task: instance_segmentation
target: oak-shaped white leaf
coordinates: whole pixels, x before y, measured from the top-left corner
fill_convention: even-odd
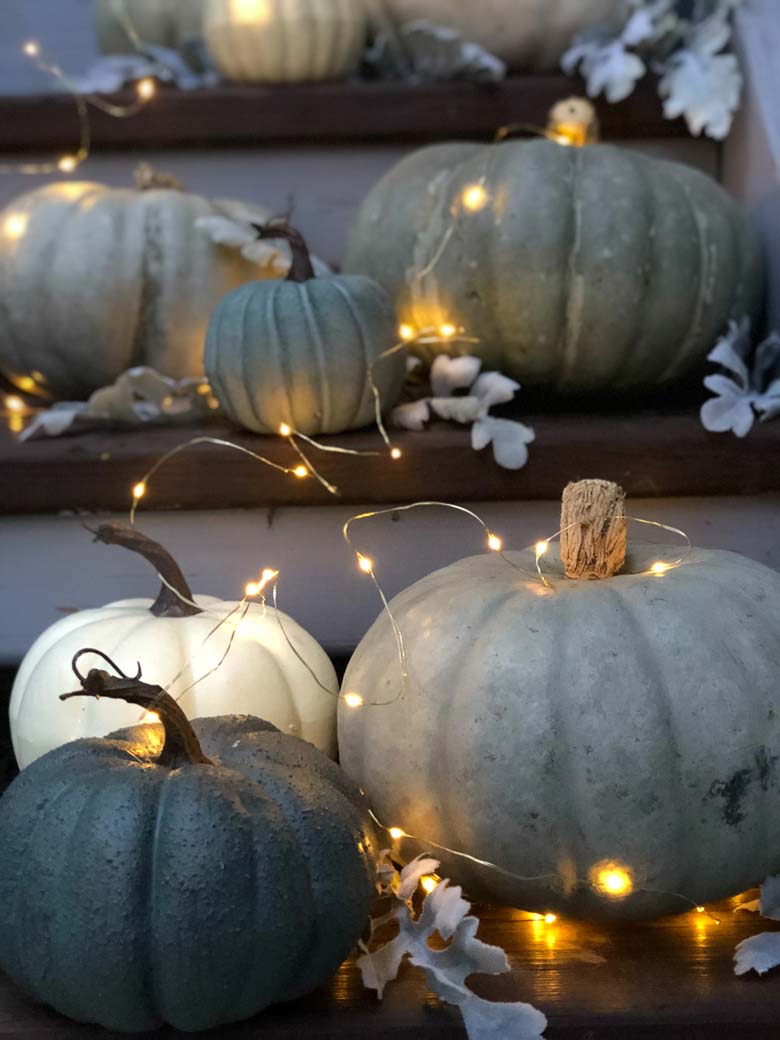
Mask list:
[[[750,937],[744,940],[737,945],[734,958],[735,962],[734,971],[736,975],[742,975],[754,969],[760,976],[780,965],[780,932],[764,932]]]
[[[535,440],[535,433],[533,429],[519,422],[486,416],[475,422],[472,428],[472,448],[478,452],[492,442],[495,461],[504,468],[511,470],[518,470],[524,467],[528,460],[528,445]]]
[[[562,64],[567,74],[572,74],[577,67],[586,81],[588,97],[596,97],[603,92],[610,103],[621,101],[632,93],[637,81],[643,77],[647,71],[645,63],[635,54],[626,49],[624,42],[619,37],[605,41],[597,39],[587,40],[575,45],[563,56]]]
[[[406,403],[394,407],[391,413],[391,422],[393,426],[421,433],[430,419],[430,406],[428,398],[420,400]]]
[[[479,375],[471,388],[471,394],[481,400],[488,408],[501,404],[511,402],[521,387],[519,383],[498,372],[487,372]]]
[[[430,398],[430,407],[441,419],[466,424],[472,423],[484,416],[487,411],[486,405],[477,397],[463,396],[459,397]]]
[[[753,912],[758,913],[760,909],[760,899],[756,898],[756,899],[746,901],[737,905],[734,909],[734,912]]]
[[[725,368],[731,375],[716,374],[705,377],[704,386],[717,395],[703,404],[700,412],[702,424],[713,433],[731,431],[740,437],[745,437],[752,427],[756,414],[760,415],[761,421],[767,421],[780,415],[780,335],[773,333],[757,348],[751,362],[752,345],[749,319],[744,319],[739,322],[732,321],[726,334],[722,336],[708,356],[708,360]]]
[[[739,103],[743,80],[736,55],[700,53],[686,48],[673,54],[666,64],[658,86],[659,92],[664,101],[664,115],[670,119],[684,116],[690,132],[697,137],[703,133],[716,140],[722,140],[728,135]]]
[[[208,216],[199,218],[196,222],[196,227],[206,232],[214,243],[234,248],[240,248],[256,240],[257,235],[249,224],[224,216]]]
[[[482,363],[480,359],[469,355],[452,358],[441,353],[435,357],[431,366],[430,378],[433,396],[439,398],[451,396],[457,390],[470,388],[477,378],[480,372]]]
[[[711,432],[732,432],[739,438],[745,437],[752,427],[755,417],[749,396],[742,393],[737,385],[725,377],[721,377],[724,384],[730,384],[733,389],[708,400],[701,406],[700,416],[703,427]],[[707,377],[710,381],[715,377]]]
[[[440,865],[439,861],[423,855],[419,855],[402,869],[395,894],[400,901],[407,902],[411,899],[418,887],[421,878],[427,875],[434,874]]]
[[[501,1037],[510,1040],[540,1040],[547,1025],[546,1017],[539,1010],[528,1004],[520,1002],[512,1003],[499,1003],[488,1001],[474,995],[459,1006],[461,1011],[469,1040],[496,1040]]]

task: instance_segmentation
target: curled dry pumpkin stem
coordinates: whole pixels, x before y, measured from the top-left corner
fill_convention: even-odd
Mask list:
[[[283,239],[289,243],[292,254],[292,263],[286,279],[288,281],[303,283],[316,277],[307,243],[302,234],[285,221],[271,221],[265,225],[253,224],[255,230],[259,239]]]
[[[619,485],[606,480],[582,480],[567,485],[563,492],[561,518],[560,555],[567,577],[577,579],[599,579],[611,577],[621,570],[625,562],[627,539],[627,527],[624,513],[625,493]]]
[[[134,179],[136,187],[139,191],[147,191],[163,189],[184,192],[184,185],[175,175],[157,170],[150,163],[142,162],[137,165],[134,172]]]
[[[150,609],[152,614],[157,617],[181,618],[196,615],[203,612],[193,604],[193,596],[189,586],[179,566],[168,551],[160,544],[134,528],[117,522],[102,523],[97,529],[88,528],[95,536],[95,540],[108,545],[120,545],[142,556],[149,561],[163,580],[159,595]]]
[[[103,697],[122,700],[158,714],[165,733],[164,744],[157,762],[159,766],[173,770],[187,764],[214,764],[204,753],[188,719],[176,701],[159,686],[142,682],[140,664],[136,676],[131,678],[126,676],[106,654],[93,648],[84,648],[73,657],[72,668],[81,685],[80,690],[60,695],[62,701],[81,696]],[[78,660],[86,654],[93,654],[103,658],[118,672],[118,676],[97,668],[91,669],[85,677],[78,669]]]

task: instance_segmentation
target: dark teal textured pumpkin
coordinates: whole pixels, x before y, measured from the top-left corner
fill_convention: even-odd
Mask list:
[[[103,682],[101,694],[152,705],[165,723],[124,730],[108,738],[79,740],[48,753],[20,774],[0,801],[0,967],[30,995],[74,1019],[125,1032],[151,1030],[166,1023],[191,1032],[250,1017],[272,1003],[294,999],[326,981],[351,951],[368,918],[376,876],[371,826],[361,795],[335,764],[307,742],[281,734],[272,725],[248,716],[201,719],[190,725],[174,703],[157,703],[158,686],[145,701],[104,687],[127,682],[93,670],[85,682]]]
[[[369,378],[370,367],[396,341],[396,319],[391,299],[380,285],[363,275],[315,277],[304,239],[290,226],[277,224],[257,229],[260,237],[288,239],[293,252],[293,263],[286,281],[251,282],[226,295],[213,314],[206,342],[205,367],[210,383],[228,416],[243,426],[258,433],[277,433],[283,423],[307,435],[337,433],[371,424],[376,414]],[[399,352],[375,364],[372,374],[385,410],[398,399],[406,370],[404,357]]]

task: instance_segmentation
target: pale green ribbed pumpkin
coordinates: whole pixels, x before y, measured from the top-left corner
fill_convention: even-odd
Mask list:
[[[260,237],[289,239],[295,260],[286,281],[252,282],[227,295],[216,307],[206,340],[205,363],[208,378],[227,415],[255,433],[276,433],[284,423],[307,435],[336,433],[370,424],[376,413],[369,381],[369,366],[394,344],[396,330],[393,306],[383,288],[364,276],[315,277],[303,237],[289,227],[276,224],[259,230]],[[405,360],[400,353],[375,364],[373,377],[385,409],[396,402],[405,374]]]
[[[104,53],[135,53],[134,36],[144,43],[157,45],[173,49],[179,49],[202,35],[203,0],[94,0],[94,17],[99,46]]]
[[[467,558],[430,575],[397,596],[389,605],[405,641],[408,686],[402,693],[398,651],[390,619],[382,613],[358,646],[346,673],[342,692],[360,694],[366,706],[355,709],[339,704],[339,744],[342,767],[365,791],[379,819],[412,835],[397,848],[405,859],[432,848],[444,864],[442,873],[464,884],[470,896],[541,912],[552,910],[575,916],[636,918],[688,911],[691,906],[737,894],[780,868],[780,574],[733,553],[695,548],[680,566],[659,576],[648,572],[656,560],[674,560],[678,553],[633,545],[622,573],[599,580],[565,579],[560,564],[545,555],[542,566],[555,588],[546,590],[536,575],[534,550],[506,554],[521,572],[493,553]],[[619,899],[599,889],[599,875],[608,863],[628,874],[632,890]],[[442,846],[497,864],[505,873],[447,853]]]
[[[392,169],[369,194],[351,229],[344,270],[375,277],[396,299],[401,320],[417,328],[446,323],[461,325],[481,342],[470,349],[493,367],[527,384],[554,388],[567,393],[649,389],[674,380],[704,358],[731,317],[756,314],[762,290],[762,263],[757,239],[735,201],[709,177],[692,168],[605,145],[571,148],[540,140],[493,145],[447,144],[419,150]],[[464,191],[479,185],[485,194]]]

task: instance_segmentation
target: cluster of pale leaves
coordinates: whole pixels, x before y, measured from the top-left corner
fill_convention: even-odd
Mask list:
[[[480,45],[464,40],[455,30],[416,19],[397,27],[388,21],[381,26],[363,59],[364,69],[373,76],[385,80],[400,80],[413,83],[464,80],[479,82],[497,82],[505,78],[507,69],[503,62]]]
[[[742,975],[754,969],[760,976],[780,965],[780,931],[759,933],[744,940],[737,945],[735,953],[735,974]],[[744,911],[759,912],[763,918],[780,922],[780,876],[768,877],[761,887],[759,899],[742,904],[735,909]]]
[[[632,93],[637,82],[651,69],[659,76],[658,90],[664,101],[664,115],[670,119],[684,116],[692,135],[705,134],[720,141],[727,136],[739,103],[742,86],[742,76],[736,55],[724,52],[731,38],[733,12],[744,0],[696,0],[689,18],[679,14],[677,0],[627,0],[627,11],[623,27],[617,30],[604,26],[595,27],[579,35],[562,58],[562,66],[569,75],[579,69],[585,79],[589,96],[594,97],[603,92],[610,103],[621,101]]]
[[[472,426],[471,437],[473,450],[479,451],[492,444],[495,461],[505,469],[520,470],[528,461],[528,447],[535,439],[534,429],[518,422],[489,415],[491,407],[511,402],[521,385],[498,372],[481,372],[482,363],[480,359],[468,355],[452,358],[446,355],[438,355],[433,360],[430,372],[431,396],[396,406],[393,410],[391,420],[393,425],[414,431],[422,431],[434,415],[442,419]],[[412,366],[421,364],[417,359],[409,359]]]
[[[199,42],[192,41],[193,52],[188,56],[171,49],[144,43],[142,52],[126,54],[112,54],[101,57],[89,68],[85,75],[74,81],[73,86],[80,94],[110,94],[148,78],[154,79],[161,83],[187,90],[213,86],[219,82],[219,77],[208,61],[205,50]]]
[[[461,888],[444,879],[425,897],[419,917],[414,916],[412,900],[422,877],[435,873],[439,866],[438,860],[419,856],[398,874],[385,851],[380,869],[382,892],[392,898],[393,906],[385,915],[372,920],[369,940],[360,944],[363,953],[358,962],[365,986],[376,991],[380,1000],[388,984],[397,978],[403,959],[408,956],[410,963],[424,971],[429,989],[442,1000],[459,1008],[470,1040],[540,1040],[547,1025],[545,1015],[525,1002],[493,1003],[479,997],[465,985],[468,977],[474,974],[502,975],[511,969],[503,949],[482,943],[476,936],[480,921],[469,913],[471,906],[462,896]],[[373,940],[378,930],[393,923],[398,926],[398,935],[378,947]],[[448,945],[435,951],[428,942],[436,934]]]
[[[217,199],[212,202],[213,215],[196,219],[196,227],[207,234],[215,244],[237,250],[243,258],[263,269],[266,277],[284,278],[290,269],[292,258],[289,243],[283,239],[273,240],[259,238],[255,225],[267,225],[272,218],[267,210],[258,206],[231,200]],[[330,274],[330,268],[316,257],[311,257],[315,273],[319,276]]]
[[[732,321],[726,334],[721,338],[708,356],[708,360],[719,365],[731,374],[709,374],[704,380],[705,387],[716,395],[702,405],[700,415],[703,426],[711,432],[732,432],[739,437],[745,437],[752,428],[756,414],[763,422],[780,416],[780,334],[773,333],[753,351],[749,319],[743,318],[740,322]]]

